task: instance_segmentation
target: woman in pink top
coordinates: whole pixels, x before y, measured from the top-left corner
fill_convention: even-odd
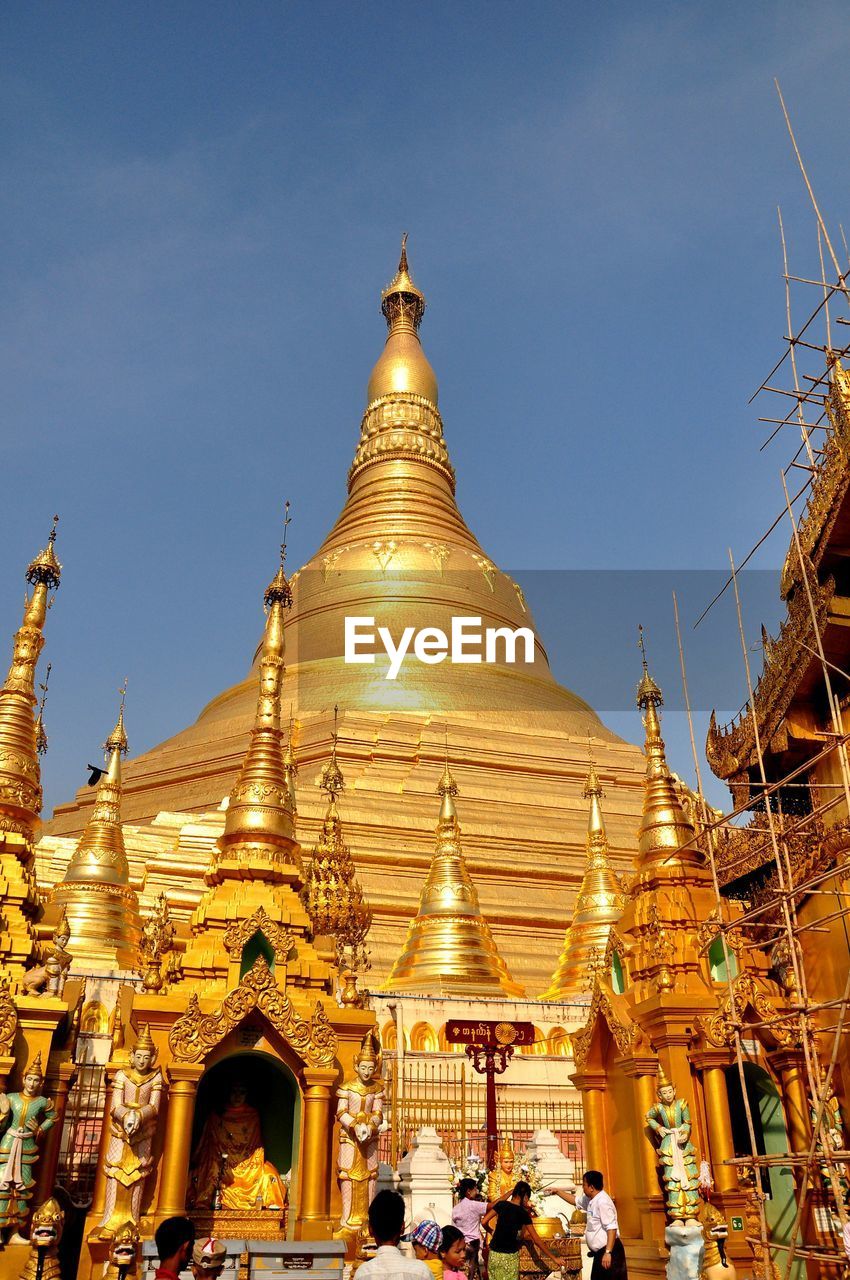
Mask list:
[[[452,1224],[462,1232],[466,1245],[467,1276],[472,1280],[480,1276],[481,1221],[487,1210],[487,1202],[481,1199],[477,1184],[472,1178],[464,1178],[459,1183],[457,1188],[459,1199],[452,1211]]]

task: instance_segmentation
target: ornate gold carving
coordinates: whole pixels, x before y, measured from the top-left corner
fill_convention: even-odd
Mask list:
[[[224,945],[231,960],[238,960],[246,944],[259,930],[271,946],[276,964],[284,964],[295,944],[292,932],[284,925],[273,920],[267,913],[264,907],[260,907],[249,919],[235,920],[229,925],[224,935]]]
[[[17,1009],[11,996],[8,981],[4,979],[0,983],[0,1052],[7,1056],[11,1054],[18,1023]]]
[[[755,688],[752,707],[746,706],[733,721],[722,727],[717,725],[716,714],[712,712],[706,745],[707,760],[716,776],[725,779],[755,764],[755,739],[753,727],[753,709],[758,717],[759,732],[763,741],[770,741],[778,731],[796,692],[800,679],[812,660],[809,650],[813,647],[813,626],[806,592],[796,592],[789,605],[788,615],[781,625],[779,636],[771,646],[760,678]],[[812,585],[818,634],[823,633],[835,587],[834,579],[830,576],[822,585],[818,585],[815,571],[812,565],[809,580]]]
[[[796,1029],[792,1015],[777,1021],[779,1012],[763,991],[758,988],[752,974],[744,973],[735,979],[732,990],[716,1014],[710,1017],[697,1020],[710,1044],[719,1048],[734,1044],[736,1028],[740,1028],[748,1005],[752,1008],[760,1019],[769,1023],[768,1034],[781,1045],[794,1043],[796,1039]]]
[[[621,1056],[626,1057],[634,1053],[643,1038],[640,1027],[627,1016],[622,1017],[609,993],[597,978],[595,988],[586,1023],[580,1030],[571,1034],[571,1041],[575,1063],[580,1071],[584,1069],[589,1053],[595,1022],[600,1015],[605,1021]]]
[[[215,1012],[205,1014],[201,1009],[197,994],[192,995],[185,1013],[174,1023],[169,1036],[169,1043],[174,1059],[180,1062],[196,1062],[201,1060],[255,1009],[259,1010],[304,1061],[313,1066],[331,1066],[336,1055],[337,1038],[325,1015],[321,1003],[317,1001],[310,1022],[299,1016],[287,995],[278,986],[264,958],[260,955],[251,969],[225,998]]]
[[[495,592],[495,575],[497,571],[496,566],[486,558],[473,553],[472,557],[476,564],[480,569],[491,592]]]
[[[425,397],[414,392],[399,392],[381,396],[368,405],[361,422],[361,436],[349,474],[349,489],[357,474],[367,466],[375,463],[387,456],[404,458],[424,462],[434,467],[445,475],[454,491],[455,475],[443,437],[442,419],[435,405]]]
[[[451,553],[450,549],[445,543],[435,543],[427,541],[423,544],[428,551],[437,569],[441,576],[443,575],[444,567]]]
[[[399,543],[393,540],[377,540],[371,544],[371,551],[377,561],[382,572],[385,572],[395,554],[399,548]]]

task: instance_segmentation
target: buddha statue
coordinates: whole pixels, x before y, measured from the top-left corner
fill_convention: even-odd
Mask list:
[[[496,1166],[489,1172],[487,1198],[491,1202],[513,1190],[517,1180],[515,1169],[515,1155],[510,1136],[506,1136],[498,1152]]]
[[[192,1162],[193,1207],[247,1212],[260,1209],[283,1210],[287,1203],[287,1191],[280,1173],[272,1163],[266,1160],[259,1111],[247,1102],[247,1088],[241,1080],[235,1080],[231,1086],[227,1103],[222,1113],[212,1112],[207,1119]]]
[[[691,1122],[687,1101],[677,1097],[675,1088],[660,1066],[657,1093],[658,1101],[646,1115],[646,1123],[657,1137],[657,1152],[665,1194],[667,1216],[672,1221],[685,1221],[698,1218],[700,1205],[698,1186],[699,1178],[696,1160],[696,1150],[690,1140]]]

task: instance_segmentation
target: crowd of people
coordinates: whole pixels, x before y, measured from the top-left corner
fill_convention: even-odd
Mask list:
[[[360,1280],[518,1280],[522,1245],[532,1245],[540,1259],[556,1273],[563,1264],[536,1230],[531,1202],[532,1188],[527,1181],[518,1181],[512,1190],[489,1203],[482,1199],[476,1182],[465,1178],[459,1185],[451,1223],[442,1226],[428,1218],[417,1223],[408,1237],[415,1257],[410,1257],[399,1248],[405,1233],[406,1204],[399,1193],[385,1189],[376,1194],[369,1208],[369,1224],[375,1247],[374,1256],[361,1264],[356,1273]],[[585,1243],[592,1261],[591,1280],[627,1280],[626,1258],[619,1236],[616,1209],[605,1190],[601,1172],[589,1169],[584,1175],[581,1193],[566,1187],[547,1187],[547,1193],[587,1212]],[[154,1234],[160,1262],[155,1280],[177,1280],[188,1267],[196,1280],[218,1280],[226,1260],[225,1244],[213,1238],[196,1240],[193,1222],[184,1216],[165,1219]]]

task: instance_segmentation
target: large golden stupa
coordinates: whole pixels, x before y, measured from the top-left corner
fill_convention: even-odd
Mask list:
[[[345,617],[371,617],[398,639],[405,627],[439,627],[450,635],[453,616],[481,618],[483,628],[535,628],[522,589],[493,563],[467,527],[455,501],[455,475],[443,434],[436,377],[418,337],[426,300],[411,278],[404,244],[397,274],[381,296],[388,338],[368,381],[367,401],[342,512],[318,551],[292,579],[293,609],[287,632],[287,699],[292,701],[300,842],[308,849],[320,832],[324,801],[315,784],[329,751],[335,703],[340,707],[338,751],[349,784],[343,806],[347,836],[375,917],[370,937],[375,981],[385,979],[404,941],[433,852],[433,799],[448,735],[453,769],[464,796],[464,854],[498,949],[513,980],[530,994],[544,990],[552,975],[584,867],[585,803],[582,797],[589,737],[605,792],[612,864],[623,871],[631,864],[642,795],[643,756],[608,730],[590,706],[555,680],[536,631],[532,661],[509,663],[501,646],[496,662],[477,664],[404,662],[395,680],[386,679],[388,660],[380,648],[373,664],[346,663],[344,656]],[[224,825],[221,807],[243,758],[255,710],[254,671],[206,705],[194,725],[124,765],[123,813],[132,884],[144,908],[162,889],[185,918],[197,904],[211,847]],[[38,857],[41,882],[62,878],[73,838],[84,829],[94,796],[84,788],[72,803],[58,807]]]

